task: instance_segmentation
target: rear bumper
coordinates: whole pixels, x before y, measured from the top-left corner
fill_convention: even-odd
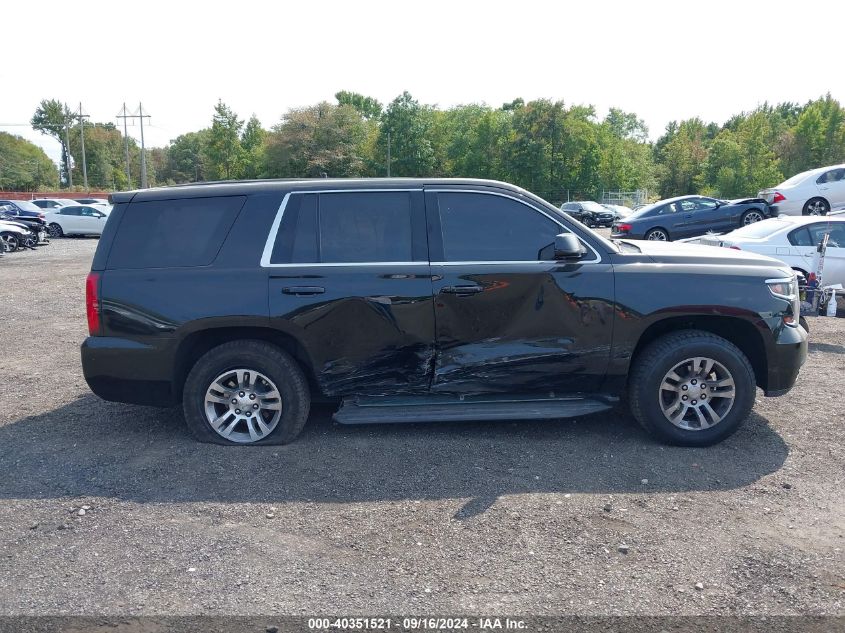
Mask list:
[[[768,372],[765,395],[772,397],[784,395],[794,386],[800,369],[806,360],[808,352],[808,338],[807,333],[801,326],[795,327],[783,326],[779,331],[775,341],[768,353]]]
[[[88,337],[81,346],[81,358],[84,377],[91,390],[99,397],[111,401],[154,406],[173,406],[179,399],[174,386],[173,343],[172,339],[157,339],[155,343],[147,344],[129,339],[110,337]]]

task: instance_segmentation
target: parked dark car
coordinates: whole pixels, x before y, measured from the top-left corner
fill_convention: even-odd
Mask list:
[[[16,205],[11,204],[11,201],[4,201],[0,200],[0,220],[12,222],[28,230],[31,234],[24,244],[26,247],[32,247],[49,242],[47,228],[43,213],[36,215],[23,204],[23,208]]]
[[[605,240],[541,199],[517,187],[493,181],[435,179],[318,180],[213,183],[117,193],[85,285],[89,336],[80,349],[85,378],[94,393],[109,400],[165,406],[181,403],[187,425],[199,440],[222,443],[286,443],[300,434],[313,399],[338,401],[337,422],[354,423],[563,418],[609,410],[625,393],[634,416],[652,433],[669,442],[698,446],[716,443],[736,430],[752,408],[757,385],[770,397],[789,391],[807,354],[807,334],[798,324],[799,301],[794,273],[782,262],[746,252],[697,246]]]
[[[8,207],[7,215],[20,218],[35,218],[43,221],[45,216],[43,210],[31,202],[18,200],[0,200],[0,205]]]
[[[698,236],[709,232],[722,233],[775,216],[763,199],[748,199],[727,201],[701,196],[690,195],[663,200],[636,210],[625,219],[614,222],[611,234],[612,238],[623,238],[668,241]]]
[[[613,211],[596,202],[588,201],[573,201],[564,203],[560,207],[562,211],[589,227],[611,226],[616,216]]]

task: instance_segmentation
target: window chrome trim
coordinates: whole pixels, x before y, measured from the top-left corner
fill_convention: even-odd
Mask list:
[[[565,224],[545,211],[511,194],[506,193],[475,189],[426,188],[425,192],[442,193],[472,193],[497,196],[513,200],[548,218],[570,233],[574,234],[584,246],[594,253],[597,259],[581,262],[581,264],[597,264],[602,262],[602,258],[600,253],[580,235],[570,227]],[[561,263],[561,260],[531,260],[509,261],[497,260],[495,261],[475,261],[453,262],[431,262],[432,265],[469,264],[501,263],[501,264],[524,263]]]
[[[266,268],[314,267],[393,266],[424,266],[433,265],[444,266],[478,264],[489,265],[498,264],[561,265],[567,263],[597,264],[602,262],[601,254],[575,231],[547,212],[517,197],[506,193],[472,189],[419,188],[367,188],[316,190],[299,190],[287,192],[283,198],[270,229],[261,257],[260,266]],[[270,263],[272,252],[285,210],[292,195],[302,195],[328,193],[379,192],[417,192],[420,191],[439,193],[474,193],[504,197],[515,201],[545,216],[562,228],[575,235],[583,245],[593,252],[597,259],[581,262],[577,261],[565,262],[558,260],[530,260],[508,261],[502,260],[446,262],[421,261],[383,262],[360,262],[332,263],[324,262],[302,263]]]

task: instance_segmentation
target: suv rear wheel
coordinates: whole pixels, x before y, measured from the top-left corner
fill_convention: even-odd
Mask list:
[[[749,414],[754,402],[756,386],[754,373],[749,361],[737,347],[725,339],[705,331],[687,330],[666,335],[649,344],[636,359],[629,381],[629,399],[633,415],[648,432],[669,443],[688,446],[705,446],[717,443],[734,433]]]
[[[297,437],[306,423],[310,406],[310,397],[307,382],[300,368],[291,357],[274,345],[255,340],[240,340],[223,344],[210,350],[199,359],[189,373],[183,389],[183,409],[187,425],[195,437],[201,441],[222,444],[288,444]]]

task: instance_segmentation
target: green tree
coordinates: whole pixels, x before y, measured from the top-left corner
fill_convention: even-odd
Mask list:
[[[435,153],[431,138],[433,119],[433,108],[420,104],[406,91],[390,103],[383,115],[377,146],[378,158],[383,158],[385,167],[387,162],[387,148],[389,135],[391,150],[391,159],[390,172],[392,176],[430,176],[435,170]]]
[[[673,122],[668,125],[666,133],[657,143],[657,149],[660,166],[657,175],[660,194],[663,198],[673,196],[698,193],[703,183],[704,164],[707,157],[707,137],[710,129],[698,117],[680,122],[680,124]]]
[[[340,91],[334,95],[340,105],[352,105],[366,120],[376,120],[381,116],[383,108],[381,103],[374,98],[365,96],[359,93],[346,91]]]
[[[241,143],[240,136],[244,123],[226,104],[219,100],[216,106],[208,141],[204,148],[207,161],[207,166],[212,179],[232,179],[239,178],[242,172],[243,164],[243,149]]]
[[[55,139],[60,143],[62,150],[62,177],[66,182],[70,167],[68,162],[69,152],[65,137],[65,126],[71,122],[72,114],[66,104],[58,100],[52,99],[45,99],[40,102],[31,120],[31,124],[34,129]]]
[[[171,141],[167,149],[172,179],[177,183],[181,183],[202,181],[208,178],[206,165],[204,161],[206,147],[209,141],[211,131],[207,128],[196,132],[189,132],[179,136]]]
[[[264,153],[264,173],[270,177],[319,177],[323,175],[334,177],[362,176],[365,169],[362,149],[367,138],[367,125],[359,112],[350,105],[335,105],[324,102],[315,106],[289,110],[280,124],[273,127],[267,138]]]
[[[19,136],[0,131],[0,190],[35,191],[41,189],[51,189],[57,187],[59,179],[59,174],[56,166],[41,148]]]
[[[245,126],[241,139],[241,145],[243,152],[243,170],[242,177],[248,179],[255,179],[261,177],[264,160],[263,156],[267,132],[262,128],[260,122],[254,113]]]

